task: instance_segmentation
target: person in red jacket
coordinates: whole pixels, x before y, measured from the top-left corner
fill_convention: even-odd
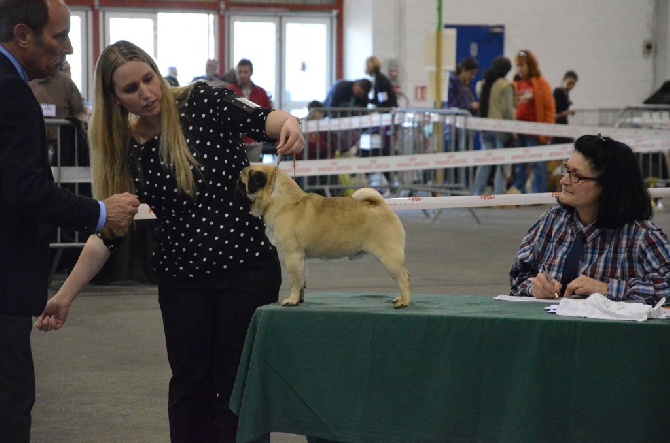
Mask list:
[[[530,51],[523,49],[514,57],[520,79],[515,82],[516,94],[516,120],[532,122],[555,123],[555,103],[550,85],[542,75],[535,57]],[[547,162],[533,162],[532,167],[533,174],[532,185],[532,193],[547,192]],[[547,144],[551,141],[551,137],[540,135],[518,134],[518,142],[520,147],[526,147]],[[525,193],[527,176],[527,163],[517,163],[514,169],[515,174],[514,189]]]
[[[263,108],[272,109],[272,104],[270,98],[265,90],[251,81],[251,77],[253,74],[253,65],[250,60],[243,58],[236,64],[236,74],[237,82],[229,85],[227,88]],[[263,144],[256,141],[248,137],[243,137],[243,141],[249,162],[259,162],[262,153]]]

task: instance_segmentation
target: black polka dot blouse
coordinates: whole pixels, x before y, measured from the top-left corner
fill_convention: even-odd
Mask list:
[[[259,141],[270,141],[265,134],[265,124],[269,109],[236,106],[230,101],[236,95],[228,89],[210,87],[204,83],[197,83],[185,104],[180,109],[182,127],[193,156],[200,165],[194,173],[197,189],[195,198],[179,193],[172,171],[161,159],[159,153],[159,135],[141,145],[133,140],[131,150],[137,160],[131,167],[137,194],[142,202],[149,204],[160,222],[155,231],[155,243],[152,266],[159,279],[216,279],[217,274],[225,273],[241,266],[270,251],[272,247],[265,234],[261,219],[250,214],[249,204],[235,198],[234,191],[241,170],[249,164],[242,145],[241,132]],[[123,239],[109,240],[102,238],[112,252]]]

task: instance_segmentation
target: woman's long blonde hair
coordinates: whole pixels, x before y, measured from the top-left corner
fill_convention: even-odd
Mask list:
[[[190,196],[195,196],[195,182],[192,168],[198,165],[188,148],[185,137],[181,129],[177,101],[186,101],[193,87],[171,88],[163,78],[153,59],[139,47],[127,41],[118,41],[104,49],[98,60],[95,73],[94,108],[88,132],[94,197],[101,200],[118,193],[133,192],[130,158],[131,122],[135,117],[117,103],[114,91],[113,74],[118,67],[130,61],[139,61],[147,63],[160,79],[162,92],[161,107],[161,122],[160,155],[167,167],[171,168],[176,179],[178,190]]]

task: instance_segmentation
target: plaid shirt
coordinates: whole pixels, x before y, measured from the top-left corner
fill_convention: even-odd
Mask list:
[[[532,296],[530,279],[542,272],[560,281],[563,270],[566,256],[579,231],[583,232],[586,239],[579,266],[579,273],[608,284],[607,297],[613,300],[639,300],[653,305],[664,296],[670,301],[670,243],[662,230],[649,221],[637,221],[616,229],[599,229],[590,224],[586,227],[580,223],[575,211],[570,211],[558,205],[546,211],[530,229],[522,241],[519,251],[510,272],[511,287],[510,294],[517,296]]]

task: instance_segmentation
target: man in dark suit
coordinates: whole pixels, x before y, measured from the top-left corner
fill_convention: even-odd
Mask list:
[[[139,205],[137,197],[130,194],[115,195],[101,202],[73,194],[55,184],[48,159],[48,148],[42,111],[27,82],[31,79],[54,76],[72,48],[69,38],[69,11],[63,0],[0,0],[0,440],[10,442],[30,442],[31,409],[35,398],[35,377],[30,341],[33,316],[39,316],[46,304],[50,263],[49,239],[54,225],[91,233],[102,228],[122,229],[132,221]]]

